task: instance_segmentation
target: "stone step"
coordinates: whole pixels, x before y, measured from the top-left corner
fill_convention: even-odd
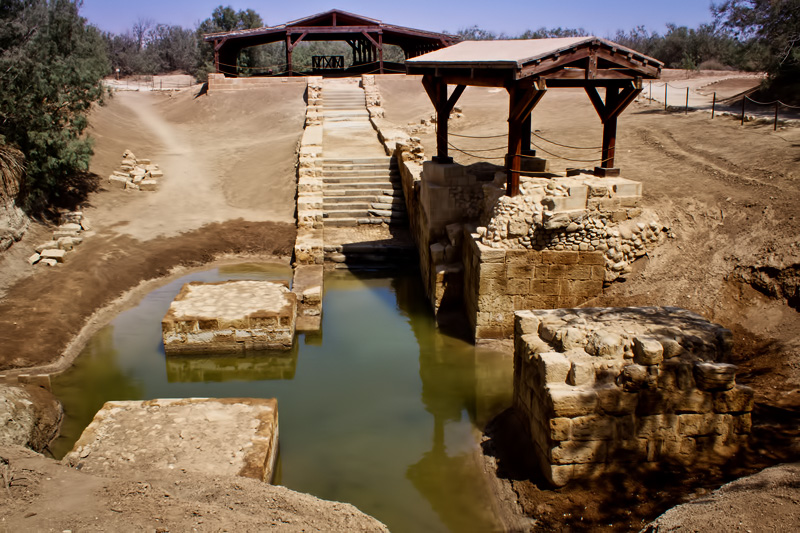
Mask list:
[[[363,172],[352,171],[339,174],[330,175],[328,172],[323,173],[323,179],[325,183],[342,183],[350,181],[357,181],[362,180],[372,182],[376,180],[391,181],[391,176],[389,172],[385,171],[365,171]]]
[[[323,219],[349,218],[357,218],[370,216],[366,209],[354,209],[348,210],[342,209],[340,210],[325,210],[323,213]]]
[[[328,211],[339,209],[348,210],[360,210],[364,212],[368,211],[374,205],[379,205],[370,200],[357,202],[349,201],[332,201],[329,199],[323,199],[323,210]]]
[[[378,203],[397,202],[404,203],[404,198],[402,192],[391,190],[393,191],[386,194],[370,195],[364,195],[360,194],[354,195],[345,195],[325,196],[323,199],[324,204],[351,203]]]
[[[391,170],[389,162],[382,162],[378,163],[358,163],[352,164],[338,163],[323,163],[322,166],[323,171],[341,171],[364,170],[377,170],[379,169],[387,171]]]
[[[347,191],[349,195],[351,190],[354,193],[365,195],[370,194],[382,194],[382,191],[389,190],[402,191],[402,185],[388,182],[384,183],[358,183],[346,182],[344,183],[326,183],[323,189],[323,194],[325,194],[329,191]]]
[[[407,225],[407,218],[390,218],[368,217],[358,218],[352,217],[350,218],[342,218],[326,219],[324,223],[326,227],[354,227],[360,225],[378,224],[397,225]]]
[[[385,157],[361,158],[336,158],[326,157],[319,159],[323,165],[330,164],[348,164],[352,165],[365,164],[375,164],[382,163],[389,164],[392,158],[387,156]]]

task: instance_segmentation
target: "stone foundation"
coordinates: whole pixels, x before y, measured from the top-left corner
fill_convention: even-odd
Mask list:
[[[293,344],[297,311],[297,296],[284,284],[262,281],[229,281],[216,283],[207,283],[194,282],[185,284],[162,321],[162,333],[166,354],[197,353],[231,353],[264,349],[289,350]]]
[[[275,77],[271,76],[265,77],[244,77],[240,78],[226,77],[221,73],[209,73],[207,85],[209,94],[220,91],[231,91],[255,89],[269,87],[283,83],[306,83],[306,78],[302,76],[290,77]]]
[[[753,390],[735,383],[736,366],[728,364],[733,342],[731,332],[684,309],[647,307],[643,308],[574,309],[523,311],[515,313],[514,407],[529,432],[535,456],[545,477],[555,486],[613,471],[627,471],[667,464],[702,468],[709,462],[722,462],[736,452],[750,434]]]
[[[186,399],[161,399],[141,401],[107,402],[84,431],[71,452],[65,456],[64,462],[83,471],[108,476],[140,476],[161,471],[185,471],[216,475],[237,475],[272,482],[278,451],[278,413],[276,399],[233,398],[225,399],[190,398]]]

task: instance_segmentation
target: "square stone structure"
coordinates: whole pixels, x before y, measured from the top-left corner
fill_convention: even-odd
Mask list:
[[[162,321],[162,335],[166,354],[231,353],[269,349],[289,350],[293,344],[297,311],[297,297],[285,284],[263,281],[227,281],[215,283],[192,282],[184,285]]]
[[[596,308],[522,311],[515,313],[514,406],[531,438],[534,454],[546,479],[558,487],[574,479],[588,478],[612,471],[630,472],[666,464],[697,468],[727,460],[746,440],[751,428],[754,390],[735,383],[736,366],[728,363],[733,343],[731,332],[685,309],[662,307]]]
[[[70,465],[95,474],[107,476],[141,475],[166,470],[173,470],[218,475],[236,475],[271,482],[274,473],[278,448],[278,416],[277,399],[237,398],[220,399],[190,398],[186,399],[159,399],[144,401],[107,401],[63,460]]]

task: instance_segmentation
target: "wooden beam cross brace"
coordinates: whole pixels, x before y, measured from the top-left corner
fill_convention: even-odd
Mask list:
[[[424,75],[422,80],[423,86],[431,101],[436,111],[437,135],[437,155],[433,160],[440,163],[452,163],[452,159],[448,156],[448,129],[450,113],[460,97],[466,88],[466,85],[457,85],[454,89],[452,94],[448,98],[447,91],[447,83],[441,79],[428,75]]]

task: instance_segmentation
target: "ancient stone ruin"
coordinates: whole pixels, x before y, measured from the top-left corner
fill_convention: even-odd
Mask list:
[[[27,259],[31,265],[40,265],[55,266],[65,261],[66,255],[83,242],[84,238],[84,232],[91,229],[91,224],[81,211],[63,212],[60,216],[60,225],[54,230],[52,240],[40,243],[34,247],[35,253]]]
[[[137,158],[130,150],[126,150],[123,154],[120,170],[114,172],[109,176],[108,180],[111,185],[126,190],[132,190],[153,191],[157,190],[159,180],[163,178],[163,174],[158,165],[152,163],[150,159]]]
[[[266,349],[289,350],[293,345],[297,312],[297,295],[289,290],[286,284],[263,281],[228,281],[216,283],[193,282],[185,284],[162,321],[162,334],[166,354],[213,353],[232,353]]]
[[[514,406],[531,438],[533,452],[545,477],[555,485],[563,485],[571,480],[671,463],[690,468],[703,468],[710,462],[724,461],[736,452],[750,433],[753,389],[735,383],[736,366],[729,363],[733,340],[731,332],[687,310],[676,308],[647,307],[639,308],[595,308],[522,311],[515,314]]]
[[[144,401],[117,401],[105,403],[64,459],[67,464],[87,472],[103,475],[129,475],[138,476],[173,470],[219,475],[235,475],[271,482],[274,474],[278,448],[278,422],[277,399],[237,398],[220,399],[208,398],[186,398],[182,399],[160,399]]]

